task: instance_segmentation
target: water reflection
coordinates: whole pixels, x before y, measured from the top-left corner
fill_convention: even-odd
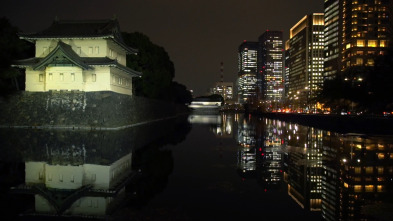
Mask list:
[[[2,165],[12,164],[15,160],[24,162],[24,171],[18,171],[24,178],[22,183],[18,180],[9,184],[11,196],[19,195],[25,197],[20,200],[33,202],[31,207],[25,206],[15,210],[18,214],[4,213],[15,218],[18,216],[28,219],[36,217],[47,218],[53,217],[82,218],[104,218],[112,215],[119,207],[136,202],[140,203],[142,197],[145,201],[148,195],[152,196],[158,193],[165,187],[166,179],[172,170],[173,162],[171,151],[159,149],[164,145],[181,143],[191,128],[185,119],[178,119],[174,121],[167,121],[119,131],[56,131],[34,130],[0,130],[2,139],[0,144],[7,155],[1,155]],[[10,176],[4,178],[10,181]],[[161,183],[153,186],[152,183]],[[5,200],[2,195],[1,201]]]
[[[393,138],[386,136],[370,136],[359,134],[342,134],[270,119],[263,119],[241,114],[224,115],[217,116],[217,123],[209,122],[212,132],[222,135],[224,131],[233,131],[232,136],[238,142],[237,170],[242,179],[256,179],[264,191],[281,188],[284,183],[288,196],[304,210],[320,214],[324,220],[341,220],[380,219],[393,220],[393,202],[392,198],[393,184]],[[227,129],[229,124],[231,129]]]
[[[124,219],[125,217],[137,219],[160,219],[163,214],[171,219],[180,213],[182,218],[197,220],[208,212],[220,211],[213,217],[236,216],[234,206],[242,211],[272,205],[289,216],[300,210],[327,220],[392,220],[393,202],[393,137],[356,134],[342,134],[286,122],[240,114],[222,114],[218,115],[192,115],[184,119],[121,131],[92,131],[88,132],[68,131],[0,130],[0,144],[4,153],[0,156],[2,168],[2,185],[10,187],[13,196],[30,196],[30,198],[16,198],[21,207],[17,212],[25,217],[79,217]],[[174,207],[152,208],[152,200],[158,205],[175,205]],[[261,217],[256,214],[238,214],[244,218]],[[196,196],[189,199],[183,195],[192,191]],[[190,133],[194,139],[186,137],[192,130],[199,133]],[[213,154],[219,149],[219,159]],[[282,205],[294,205],[296,210]],[[3,195],[1,201],[6,202],[7,196]]]

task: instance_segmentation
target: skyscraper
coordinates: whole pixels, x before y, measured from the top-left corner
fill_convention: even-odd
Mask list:
[[[324,42],[324,13],[314,13],[305,16],[296,24],[290,29],[289,52],[289,67],[290,71],[289,76],[289,90],[288,95],[295,107],[295,108],[306,109],[306,110],[311,108],[311,99],[317,95],[317,91],[320,90],[323,83],[323,76],[322,78],[324,60],[323,56]]]
[[[326,0],[324,4],[324,20],[325,24],[324,33],[325,40],[324,47],[325,58],[324,59],[324,78],[330,79],[335,77],[336,73],[340,70],[340,61],[339,57],[342,34],[340,34],[339,30],[342,30],[342,3],[341,5],[342,0]]]
[[[342,47],[341,61],[342,65],[341,70],[344,71],[351,67],[358,66],[374,66],[374,60],[377,55],[382,55],[388,45],[388,5],[391,0],[341,0],[342,4],[342,17],[343,21],[342,32]]]
[[[325,49],[324,47],[325,58],[324,77],[331,78],[335,76],[338,71],[346,71],[350,69],[365,68],[374,66],[376,56],[384,54],[388,45],[389,17],[391,12],[388,8],[393,6],[390,0],[325,0],[324,6],[325,10],[325,28],[324,32],[325,36]],[[361,80],[363,76],[356,72],[353,77]]]
[[[276,102],[281,102],[283,97],[284,84],[283,79],[283,63],[284,59],[283,54],[283,35],[282,31],[270,31],[268,30],[259,37],[258,54],[258,72],[257,76],[258,88],[258,99],[266,101],[269,103]]]
[[[252,103],[256,100],[256,86],[257,60],[257,56],[258,42],[249,42],[245,41],[239,46],[238,53],[238,77],[237,81],[238,99],[239,104]]]

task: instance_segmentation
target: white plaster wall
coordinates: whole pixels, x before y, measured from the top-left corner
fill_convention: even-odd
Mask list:
[[[28,184],[34,184],[45,183],[45,162],[25,162],[25,183]]]
[[[117,178],[122,178],[126,175],[128,175],[131,171],[131,164],[132,154],[130,153],[120,159],[112,164],[110,167],[110,185],[112,185],[118,181]]]
[[[84,185],[87,184],[91,184],[93,185],[93,189],[109,189],[109,185],[110,171],[109,173],[110,168],[109,166],[99,165],[89,164],[85,164],[84,167],[84,172],[85,170],[84,177]]]
[[[61,39],[61,41],[71,46],[74,51],[81,57],[103,57],[107,56],[108,52],[108,45],[106,39],[70,39],[72,40],[66,39]],[[57,45],[59,40],[36,40],[36,57],[44,57],[48,55]]]
[[[40,92],[45,91],[45,72],[43,71],[36,71],[32,70],[32,68],[28,67],[30,68],[26,68],[26,75],[25,90],[28,91],[35,91]],[[43,78],[42,82],[41,80],[40,82],[39,75],[42,74]]]
[[[116,44],[112,41],[108,41],[108,45],[107,56],[108,57],[112,59],[116,59],[119,63],[125,66],[126,66],[126,53],[120,46]],[[111,50],[113,51],[111,54]]]
[[[35,211],[40,212],[51,213],[55,213],[56,211],[52,205],[43,197],[40,195],[36,194],[35,197]]]
[[[74,166],[50,165],[46,164],[45,167],[45,180],[46,186],[49,188],[66,189],[75,189],[80,188],[83,184],[83,180],[84,176],[83,166]]]
[[[110,83],[110,67],[100,66],[93,66],[94,70],[92,70],[84,71],[83,73],[85,85],[84,90],[87,91],[109,91],[111,90]],[[93,78],[93,74],[96,74],[96,80],[94,83]]]
[[[101,216],[106,215],[106,210],[108,206],[108,200],[104,197],[82,197],[74,202],[71,206],[66,212],[65,210],[65,214],[80,215],[99,215]]]
[[[84,89],[84,85],[82,73],[82,69],[78,67],[74,66],[72,67],[48,67],[46,68],[45,87],[45,91],[54,90],[78,90],[83,91]],[[50,74],[52,74],[52,77],[50,77]],[[71,77],[73,73],[74,77]],[[62,75],[64,77],[61,77],[61,73]]]
[[[123,72],[116,68],[111,68],[111,82],[110,80],[111,91],[112,91],[123,94],[132,95],[132,78],[130,75]],[[120,85],[119,78],[122,78],[121,84]],[[127,81],[129,82],[127,86],[126,80]]]

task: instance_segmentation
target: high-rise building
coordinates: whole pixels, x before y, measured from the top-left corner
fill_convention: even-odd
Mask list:
[[[251,103],[256,101],[256,86],[257,60],[257,56],[258,42],[249,42],[245,41],[239,46],[238,53],[238,78],[237,83],[238,97],[238,101],[240,104]]]
[[[342,3],[341,5],[342,0],[325,0],[324,7],[324,24],[325,22],[324,35],[325,39],[324,44],[324,78],[330,79],[335,77],[336,73],[340,70],[340,61],[339,57],[341,41],[342,36],[338,30],[342,30]]]
[[[268,30],[259,37],[258,58],[258,72],[257,76],[258,88],[258,99],[271,103],[274,102],[281,102],[283,97],[284,85],[283,78],[284,74],[283,63],[284,59],[283,54],[284,54],[283,41],[283,35],[282,31],[270,31]]]
[[[314,13],[305,16],[296,24],[290,29],[289,52],[289,67],[290,71],[289,76],[289,90],[288,95],[293,104],[293,108],[307,110],[313,109],[311,103],[312,99],[317,95],[317,91],[320,90],[323,83],[323,75],[322,77],[324,59],[323,55],[324,43],[324,13]]]
[[[224,100],[224,102],[232,101],[233,97],[233,82],[223,82],[219,81],[221,82],[216,82],[213,88],[211,93],[213,94],[217,94],[222,96]]]
[[[342,17],[343,21],[342,34],[342,49],[341,60],[342,66],[341,70],[345,71],[347,69],[354,66],[374,66],[375,56],[384,54],[388,45],[388,5],[391,0],[342,0]]]
[[[389,19],[391,11],[389,8],[393,6],[391,0],[325,0],[324,6],[325,10],[325,28],[324,32],[325,36],[325,46],[324,50],[325,56],[324,77],[328,78],[332,78],[340,71],[346,71],[350,68],[354,69],[374,66],[375,58],[379,55],[383,55],[388,47],[389,31]],[[362,80],[362,76],[355,73],[354,80]]]

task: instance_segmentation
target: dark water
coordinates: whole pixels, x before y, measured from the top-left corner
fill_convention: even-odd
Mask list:
[[[23,220],[82,219],[138,220],[292,220],[393,220],[393,137],[358,134],[341,134],[274,120],[258,118],[240,114],[216,115],[196,115],[120,131],[51,131],[29,130],[1,130],[1,212],[4,216]]]

